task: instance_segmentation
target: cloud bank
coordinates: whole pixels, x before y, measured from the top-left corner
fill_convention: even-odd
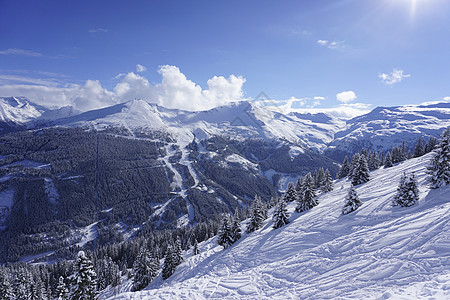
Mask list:
[[[162,77],[161,82],[153,85],[145,77],[133,72],[117,77],[119,81],[111,91],[107,89],[97,80],[88,80],[83,84],[69,84],[56,86],[48,84],[27,84],[31,82],[22,82],[22,84],[7,84],[0,87],[0,96],[24,96],[37,103],[51,107],[59,107],[71,105],[80,110],[84,111],[101,108],[135,99],[143,99],[151,103],[155,103],[166,107],[187,110],[207,110],[227,103],[231,101],[241,100],[243,96],[243,85],[246,80],[240,76],[231,75],[227,78],[220,76],[215,76],[207,81],[207,88],[205,89],[188,79],[177,66],[163,65],[158,71]],[[138,64],[137,71],[143,72],[145,67]]]

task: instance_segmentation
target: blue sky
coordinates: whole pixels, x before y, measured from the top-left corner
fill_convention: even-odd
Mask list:
[[[225,98],[255,98],[262,90],[273,99],[282,100],[292,99],[294,108],[331,108],[342,107],[364,110],[368,107],[413,104],[450,97],[450,73],[450,1],[435,0],[233,1],[99,1],[19,1],[0,0],[0,96],[24,95],[37,102],[47,105],[60,105],[75,104],[81,109],[95,108],[134,98],[144,98],[171,107],[193,109],[205,109],[224,103]]]

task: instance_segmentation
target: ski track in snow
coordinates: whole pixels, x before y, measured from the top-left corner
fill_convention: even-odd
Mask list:
[[[388,169],[381,169],[371,173],[371,179],[368,183],[355,187],[363,204],[358,210],[345,216],[340,214],[350,184],[348,180],[336,181],[334,190],[319,197],[319,205],[306,213],[294,213],[295,203],[288,204],[291,223],[279,229],[272,229],[272,223],[269,218],[261,229],[250,234],[244,233],[242,239],[223,251],[214,238],[199,245],[201,253],[193,257],[191,251],[185,252],[186,260],[167,281],[162,281],[159,276],[143,291],[132,293],[121,288],[122,293],[112,299],[274,299],[347,299],[351,298],[378,299],[422,299],[433,297],[437,299],[450,298],[450,186],[434,190],[429,189],[425,172],[431,155],[425,156],[407,161]],[[408,208],[392,207],[391,202],[402,173],[415,171],[419,183],[420,203]]]

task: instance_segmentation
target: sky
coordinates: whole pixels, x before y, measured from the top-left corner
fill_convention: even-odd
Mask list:
[[[269,1],[49,1],[0,0],[0,96],[25,96],[37,103],[48,106],[74,105],[81,110],[95,109],[138,98],[172,108],[195,110],[209,109],[230,101],[246,99],[255,100],[262,93],[287,109],[307,109],[313,111],[327,111],[343,117],[356,115],[378,106],[417,104],[427,101],[450,100],[450,0],[363,0]]]

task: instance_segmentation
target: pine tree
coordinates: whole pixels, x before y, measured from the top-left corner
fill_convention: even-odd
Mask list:
[[[184,259],[182,255],[182,251],[180,238],[177,238],[175,242],[174,253],[173,251],[174,257],[174,261],[176,266],[180,265],[184,260]]]
[[[200,254],[199,248],[198,247],[198,243],[196,239],[194,240],[193,251],[193,255],[197,255]]]
[[[391,156],[390,152],[387,152],[386,156],[385,157],[384,167],[387,168],[392,167],[393,165]]]
[[[231,227],[232,225],[230,221],[230,217],[228,215],[224,214],[219,228],[217,239],[217,243],[225,248],[228,248],[232,243],[233,245],[232,229]]]
[[[368,166],[365,155],[361,155],[359,158],[359,163],[355,165],[355,166],[352,172],[352,184],[354,185],[358,185],[369,181],[369,171]]]
[[[16,299],[15,294],[14,296],[13,288],[10,282],[9,277],[6,271],[1,267],[0,268],[0,297],[1,299],[10,300]]]
[[[394,206],[398,206],[407,207],[414,205],[419,199],[419,195],[418,184],[414,173],[408,176],[405,172],[401,178],[397,189],[397,193],[394,198],[393,203]]]
[[[400,155],[401,161],[405,161],[407,158],[407,154],[408,150],[407,150],[405,141],[403,139],[402,146],[400,149]]]
[[[299,197],[299,202],[296,208],[297,213],[298,212],[302,212],[310,209],[318,204],[316,197],[315,187],[314,180],[310,172],[305,177],[304,179],[302,197]]]
[[[293,183],[291,182],[289,182],[288,186],[283,198],[288,202],[292,202],[296,200],[297,199],[297,195],[296,190]]]
[[[318,173],[318,181],[316,183],[316,188],[321,187],[324,179],[325,173],[324,169],[322,168],[324,167],[320,167]]]
[[[302,190],[303,183],[303,179],[300,177],[299,176],[296,183],[295,190],[298,197],[299,192]]]
[[[287,212],[286,206],[286,202],[283,198],[277,205],[275,208],[272,220],[273,220],[273,228],[276,229],[281,227],[289,223],[289,216]]]
[[[173,250],[171,245],[169,245],[167,249],[162,270],[162,279],[165,280],[167,279],[175,272],[176,266],[174,259],[174,255],[173,254],[174,250]]]
[[[430,137],[429,141],[426,143],[425,148],[425,153],[429,153],[429,152],[433,151],[437,144],[438,143],[436,138],[434,137]]]
[[[88,299],[94,299],[97,293],[96,287],[97,285],[96,279],[96,275],[93,264],[87,257],[84,251],[79,251],[74,267],[75,271],[74,278],[74,288],[71,299],[83,300]]]
[[[369,170],[375,170],[379,168],[380,166],[380,160],[378,154],[376,150],[374,150],[371,155],[369,161]]]
[[[241,237],[241,230],[240,225],[239,216],[237,208],[236,207],[234,218],[232,219],[231,232],[233,243],[240,239]]]
[[[330,172],[328,168],[325,171],[322,181],[321,186],[322,192],[325,192],[323,193],[329,192],[333,190],[333,181],[332,181]]]
[[[438,145],[435,147],[433,155],[430,166],[428,168],[428,172],[431,176],[431,188],[435,189],[446,185],[450,184],[450,127],[448,127],[441,136],[441,139]]]
[[[17,272],[14,279],[14,293],[17,299],[31,299],[32,295],[31,284],[33,280],[32,276],[29,270],[25,268],[20,268]]]
[[[256,195],[252,205],[251,212],[250,211],[251,215],[250,221],[247,228],[247,232],[252,232],[260,228],[261,228],[262,224],[265,219],[265,214],[261,199],[258,195]]]
[[[56,294],[57,300],[64,300],[68,299],[69,292],[65,283],[64,278],[65,277],[61,276],[59,278],[58,284],[56,288]]]
[[[151,257],[150,254],[146,248],[141,248],[141,249],[133,265],[133,282],[132,291],[136,291],[141,290],[147,286],[156,276],[159,269],[159,263],[157,259]]]
[[[356,168],[359,164],[360,160],[360,155],[361,154],[357,153],[352,156],[352,158],[350,168],[349,175],[348,173],[348,178],[351,179],[353,178],[353,173]]]
[[[338,177],[339,179],[347,177],[349,175],[351,167],[348,160],[348,156],[345,156],[344,160],[338,174]]]
[[[420,137],[417,142],[414,150],[414,157],[419,157],[423,155],[424,153],[424,147],[423,142],[421,137]]]
[[[342,214],[344,214],[344,215],[354,211],[362,204],[355,189],[353,185],[351,185],[351,186],[348,193],[346,197],[346,202],[342,210]]]

